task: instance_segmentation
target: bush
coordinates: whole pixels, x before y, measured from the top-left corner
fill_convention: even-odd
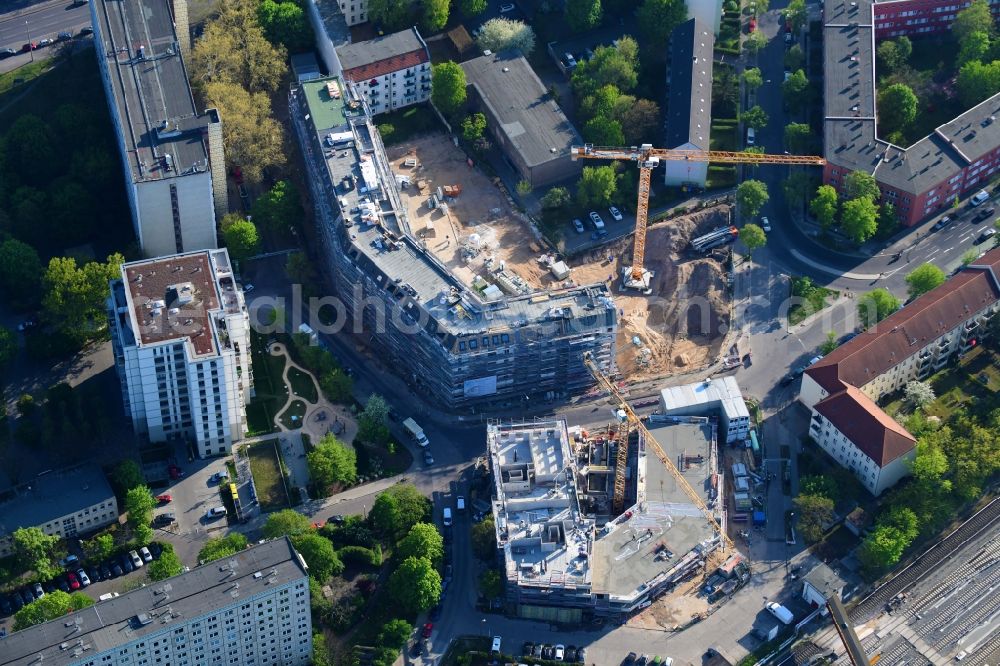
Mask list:
[[[382,137],[384,142],[392,141],[390,140],[395,131],[395,127],[389,123],[386,123],[377,125],[377,129],[379,133]]]
[[[382,565],[382,554],[380,545],[376,544],[374,549],[365,548],[360,546],[346,546],[337,551],[340,558],[345,564],[354,564],[376,568]]]
[[[347,523],[341,526],[327,525],[321,531],[338,549],[347,546],[359,546],[365,549],[371,549],[376,547],[378,542],[374,534],[369,527],[359,520],[355,522],[348,518]]]

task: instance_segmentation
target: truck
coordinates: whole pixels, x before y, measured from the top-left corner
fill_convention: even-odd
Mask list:
[[[770,602],[766,604],[766,609],[780,621],[786,625],[790,625],[794,620],[794,615],[785,607],[775,602]]]
[[[739,235],[739,230],[734,226],[720,227],[702,236],[695,239],[690,242],[691,248],[699,252],[705,253],[712,249],[735,241]]]
[[[410,435],[417,443],[420,447],[426,447],[430,444],[421,427],[417,424],[413,418],[408,418],[403,421],[404,427]]]

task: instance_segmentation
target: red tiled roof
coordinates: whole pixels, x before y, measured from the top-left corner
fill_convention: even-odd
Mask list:
[[[395,56],[349,69],[343,70],[344,77],[357,83],[362,82],[397,71],[407,69],[429,61],[426,51],[419,49],[401,55]]]
[[[817,403],[814,408],[869,457],[882,467],[913,449],[915,445],[915,439],[899,424],[882,410],[858,388],[848,385],[845,389],[831,395]]]

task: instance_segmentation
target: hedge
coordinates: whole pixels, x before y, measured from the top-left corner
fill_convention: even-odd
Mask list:
[[[380,546],[377,543],[373,550],[359,546],[346,546],[340,549],[337,553],[345,564],[349,563],[376,567],[382,566],[382,554]]]

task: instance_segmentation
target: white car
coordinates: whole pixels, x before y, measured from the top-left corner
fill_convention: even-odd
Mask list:
[[[565,646],[561,644],[554,645],[554,650],[553,659],[556,661],[563,661],[565,654]]]
[[[208,510],[206,514],[206,519],[211,520],[216,518],[223,517],[227,515],[227,511],[225,507],[218,506],[220,507],[213,507]]]
[[[611,215],[615,221],[622,221],[623,217],[620,211],[616,207],[612,206],[608,208]]]
[[[139,552],[144,562],[148,563],[153,561],[152,555],[148,548],[144,546],[144,547],[140,548]]]
[[[77,570],[76,574],[82,587],[86,587],[90,585],[91,581],[84,570],[82,568]]]
[[[515,7],[514,3],[508,3],[506,4],[502,4],[499,9],[500,13],[505,13],[509,12],[514,11]]]
[[[254,291],[255,287],[252,283],[248,283],[243,286],[243,289],[244,293],[249,293],[253,291]]]
[[[142,559],[135,550],[131,550],[128,554],[133,565],[137,569],[143,567],[144,563]]]
[[[762,216],[760,225],[762,229],[766,232],[771,232],[771,228],[769,220],[766,216]]]
[[[981,190],[973,196],[970,200],[970,205],[974,207],[980,205],[989,199],[989,193],[985,190]]]
[[[588,214],[590,219],[595,228],[599,230],[604,229],[605,225],[601,217],[597,212],[592,211]]]
[[[573,219],[573,227],[577,233],[584,233],[585,230],[582,221],[578,219]]]

